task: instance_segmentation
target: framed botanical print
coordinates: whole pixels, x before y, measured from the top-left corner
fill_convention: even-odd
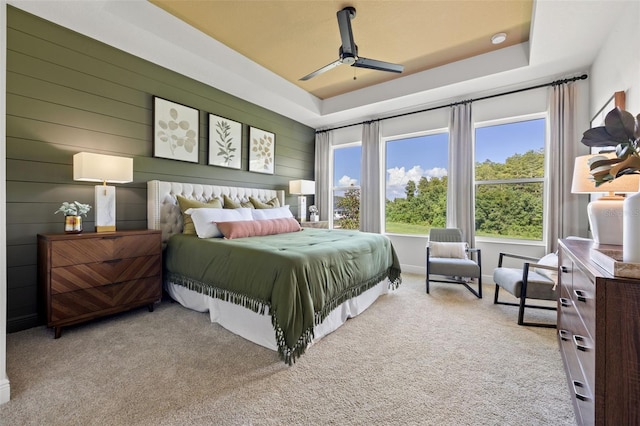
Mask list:
[[[165,158],[197,163],[198,159],[199,125],[199,110],[158,97],[154,97],[153,123],[154,141],[154,157]]]
[[[218,166],[236,169],[241,169],[242,151],[242,124],[238,122],[215,115],[209,113],[209,141],[208,164]]]
[[[254,127],[250,127],[249,132],[249,171],[267,174],[274,174],[275,142],[275,134]]]

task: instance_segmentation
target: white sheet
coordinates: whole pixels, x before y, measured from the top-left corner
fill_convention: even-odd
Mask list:
[[[209,312],[211,322],[217,323],[228,330],[248,340],[277,352],[275,333],[268,311],[263,315],[254,312],[249,309],[219,299],[213,298],[173,283],[168,283],[165,287],[171,297],[185,307],[200,312]],[[365,311],[380,296],[389,292],[389,283],[386,279],[358,296],[347,301],[332,311],[323,322],[314,327],[314,343],[341,326],[350,318],[354,317]]]

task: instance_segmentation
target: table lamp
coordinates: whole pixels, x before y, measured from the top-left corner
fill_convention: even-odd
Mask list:
[[[596,187],[590,172],[589,161],[593,156],[606,156],[610,158],[615,158],[615,153],[603,153],[576,157],[575,161],[571,192],[577,194],[594,194],[603,193],[608,194],[590,202],[588,206],[588,219],[595,243],[602,244],[623,245],[623,207],[624,197],[616,194],[638,192],[640,180],[640,174],[627,174]]]
[[[133,159],[129,158],[91,153],[83,152],[73,155],[73,179],[79,181],[102,182],[102,185],[95,185],[95,228],[96,232],[112,232],[116,230],[116,205],[115,187],[105,185],[108,183],[127,183],[133,181]]]
[[[298,215],[300,222],[306,222],[306,195],[315,195],[315,182],[307,180],[294,180],[289,182],[289,190],[290,194],[295,195],[299,195],[298,200]]]

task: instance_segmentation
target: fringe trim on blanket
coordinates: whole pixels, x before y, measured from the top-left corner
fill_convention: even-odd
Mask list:
[[[304,330],[292,348],[287,346],[282,328],[278,322],[276,312],[272,310],[270,303],[266,301],[257,300],[250,297],[213,286],[169,271],[167,277],[168,281],[205,295],[245,307],[259,314],[264,315],[268,306],[274,331],[280,359],[290,366],[303,354],[314,338],[313,326]],[[330,312],[349,299],[358,296],[387,278],[389,282],[389,288],[394,291],[402,282],[400,270],[392,267],[360,285],[350,288],[326,304],[323,309],[314,313],[314,324],[318,325],[327,317]]]
[[[172,272],[168,272],[167,277],[168,281],[205,295],[239,305],[251,310],[261,315],[265,315],[266,308],[270,308],[270,302],[255,299],[242,294],[237,293],[227,290],[218,288],[213,286]]]

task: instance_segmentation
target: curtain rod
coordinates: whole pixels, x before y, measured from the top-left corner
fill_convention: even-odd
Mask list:
[[[555,86],[572,82],[579,80],[584,80],[588,78],[587,74],[583,74],[580,76],[558,80],[552,82],[510,91],[486,96],[478,98],[454,102],[448,104],[410,112],[365,121],[322,130],[316,130],[316,134],[349,127],[390,119],[401,117],[414,114],[426,112],[472,102],[503,96],[550,86]]]

